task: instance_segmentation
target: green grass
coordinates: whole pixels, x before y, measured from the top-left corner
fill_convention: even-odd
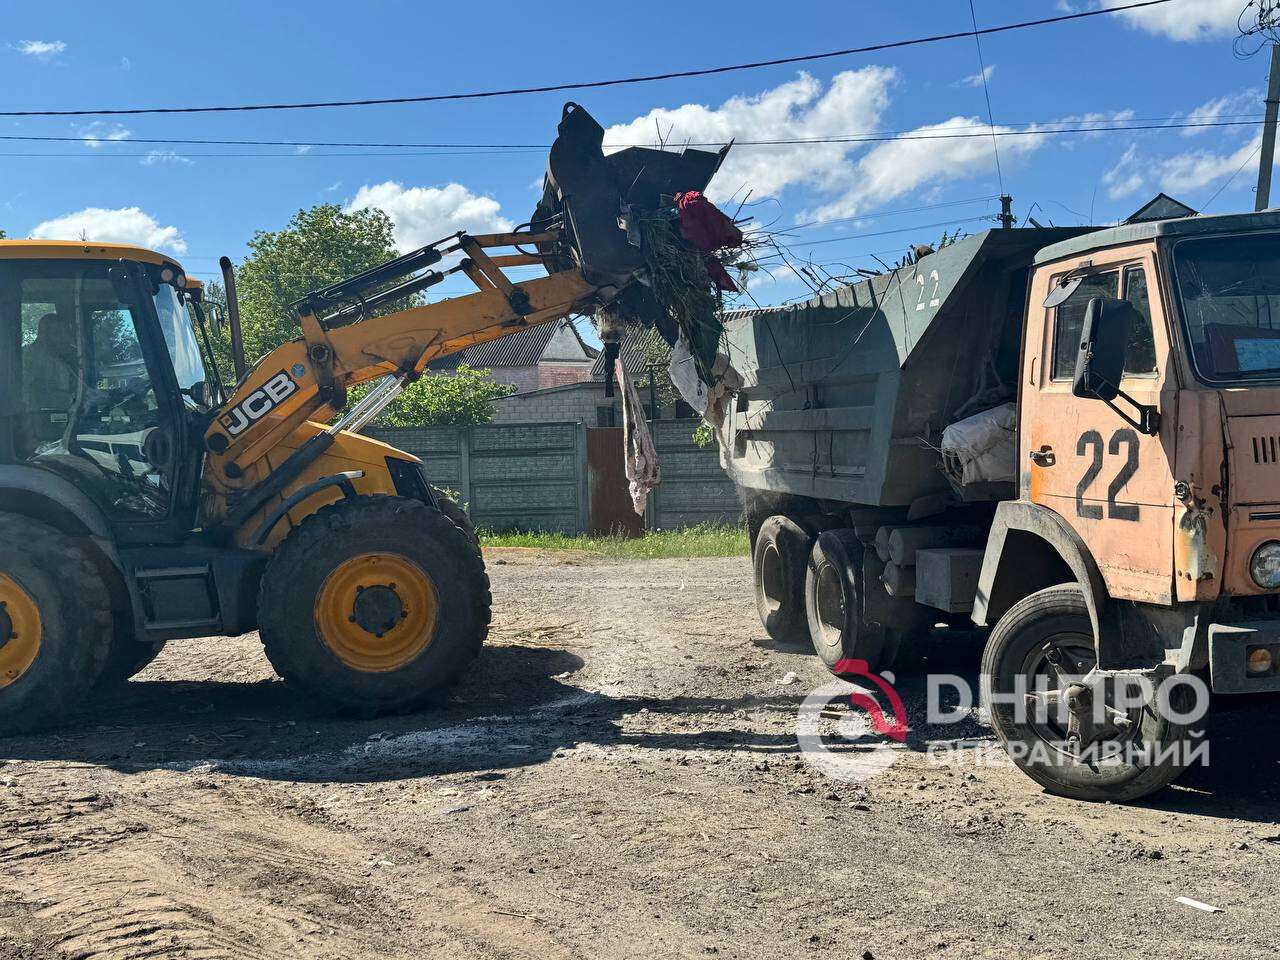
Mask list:
[[[552,550],[578,550],[596,553],[615,559],[646,560],[676,558],[744,556],[750,552],[746,530],[737,527],[700,525],[681,530],[651,531],[641,538],[629,539],[616,536],[570,536],[560,533],[528,533],[498,534],[480,531],[481,543],[487,547],[525,547]]]

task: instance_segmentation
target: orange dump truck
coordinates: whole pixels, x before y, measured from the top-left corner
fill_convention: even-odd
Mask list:
[[[1021,768],[1053,792],[1088,799],[1132,800],[1167,785],[1196,757],[1194,728],[1209,694],[1280,691],[1280,213],[1263,213],[1147,222],[1104,229],[990,231],[920,257],[917,262],[797,306],[736,313],[728,319],[729,351],[747,381],[721,431],[723,464],[743,491],[752,540],[758,607],[769,634],[781,642],[807,641],[836,673],[862,660],[871,671],[908,664],[937,624],[991,628],[981,666],[982,696],[997,735]]]

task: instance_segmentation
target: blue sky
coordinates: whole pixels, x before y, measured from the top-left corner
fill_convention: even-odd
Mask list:
[[[392,96],[532,85],[711,66],[970,29],[967,0],[868,0],[851,3],[682,3],[436,4],[380,2],[224,3],[216,16],[189,16],[170,3],[139,3],[121,8],[46,0],[38,4],[10,4],[0,27],[0,110],[220,104]],[[237,114],[0,120],[4,136],[76,136],[72,143],[0,143],[0,226],[10,235],[127,240],[169,250],[196,276],[211,278],[221,253],[239,259],[254,229],[279,229],[297,209],[321,202],[386,208],[406,249],[462,228],[477,230],[523,222],[531,213],[546,151],[388,151],[146,145],[139,138],[413,141],[541,144],[550,142],[565,94],[540,94],[472,102]],[[982,44],[995,123],[1002,128],[1099,118],[1254,115],[1261,112],[1267,55],[1240,61],[1231,46],[1243,0],[1176,0],[1159,8],[985,37]],[[968,130],[987,119],[975,44],[966,39],[809,64],[581,92],[575,95],[622,142],[649,142],[658,127],[671,141],[835,136],[879,131]],[[989,139],[959,139],[876,144],[737,147],[716,185],[719,200],[751,190],[751,215],[789,234],[792,257],[837,274],[897,257],[910,242],[936,240],[943,229],[984,230],[1000,189]],[[1197,208],[1223,211],[1253,208],[1257,127],[1001,138],[1003,182],[1018,215],[1059,224],[1115,221],[1162,189]],[[974,1],[980,27],[1053,15],[1122,0]],[[806,290],[786,269],[756,277],[752,292],[763,304],[792,298]]]

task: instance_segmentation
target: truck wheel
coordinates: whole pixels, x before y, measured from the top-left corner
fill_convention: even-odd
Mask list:
[[[489,583],[478,547],[454,521],[422,502],[397,497],[373,496],[338,501],[307,518],[282,542],[263,575],[259,601],[260,632],[266,653],[278,674],[339,711],[365,716],[407,711],[439,701],[479,651],[487,634],[491,604]]]
[[[834,529],[819,534],[812,547],[805,580],[805,602],[808,628],[814,649],[825,665],[835,673],[839,661],[851,659],[863,660],[874,673],[886,668],[884,634],[878,624],[869,624],[864,617],[863,576],[863,545],[851,529]]]
[[[1087,675],[1096,665],[1092,626],[1082,591],[1075,585],[1060,585],[1039,591],[1014,604],[996,625],[985,648],[981,668],[982,702],[1000,739],[1017,766],[1052,793],[1079,800],[1124,802],[1147,796],[1174,781],[1182,772],[1194,737],[1190,730],[1161,716],[1150,704],[1121,711],[1106,706],[1100,714],[1087,710],[1088,717],[1102,716],[1101,725],[1090,719],[1073,730],[1067,703],[1084,704],[1080,691],[1109,698],[1104,688],[1072,682],[1071,678]],[[1153,754],[1150,762],[1140,756],[1144,747]],[[1026,694],[1049,698],[1041,705]]]
[[[108,593],[89,555],[74,540],[43,524],[24,517],[0,515],[0,612],[0,733],[14,734],[58,725],[73,716],[82,706],[106,664],[111,641],[111,614]]]
[[[805,608],[804,592],[806,563],[812,548],[813,537],[798,524],[785,516],[771,516],[761,524],[753,549],[753,563],[756,606],[762,623],[767,633],[776,643],[784,645],[804,645],[809,643],[809,631]]]

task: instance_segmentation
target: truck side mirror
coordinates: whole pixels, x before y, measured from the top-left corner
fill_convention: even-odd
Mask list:
[[[1137,311],[1129,301],[1096,297],[1089,300],[1085,314],[1075,366],[1072,392],[1075,397],[1112,401],[1119,393],[1119,385],[1123,372],[1126,348]]]
[[[1089,300],[1085,313],[1073,378],[1072,393],[1075,397],[1102,400],[1126,421],[1145,434],[1153,436],[1159,433],[1160,416],[1156,408],[1136,401],[1120,389],[1129,337],[1135,323],[1144,320],[1128,300],[1095,297]],[[1127,414],[1113,402],[1120,396],[1138,411],[1138,420]]]

